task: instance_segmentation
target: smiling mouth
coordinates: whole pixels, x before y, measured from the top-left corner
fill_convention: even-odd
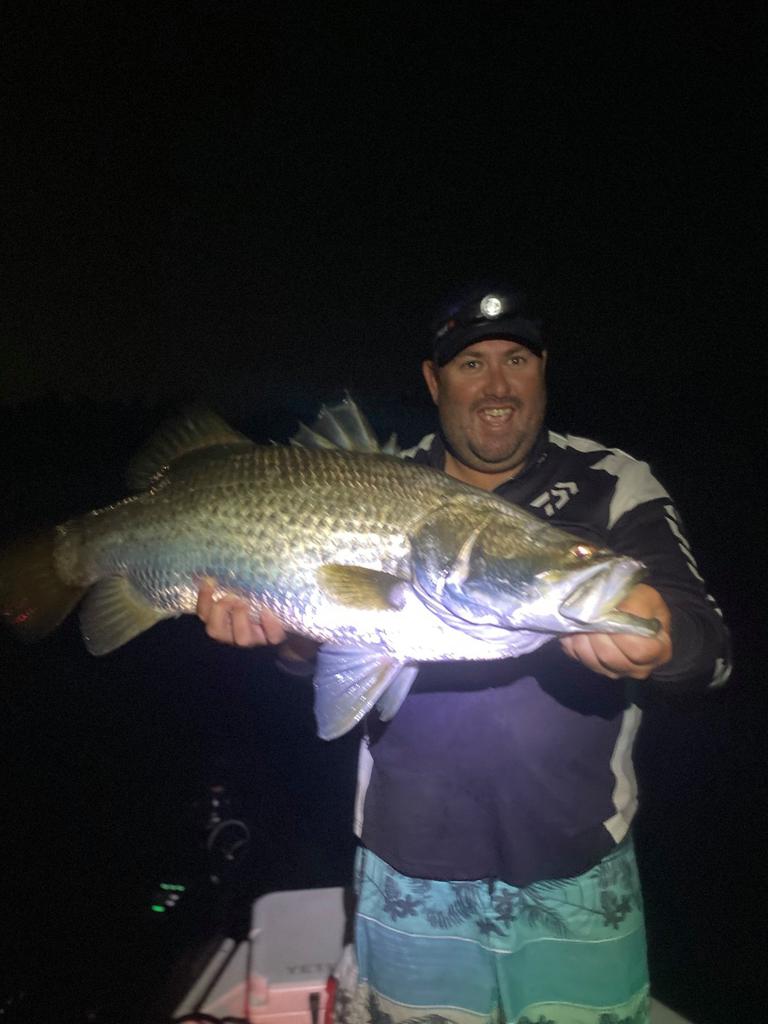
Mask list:
[[[491,423],[502,423],[508,421],[513,415],[515,411],[514,407],[508,406],[501,406],[497,407],[485,407],[478,410],[478,414],[483,421]]]

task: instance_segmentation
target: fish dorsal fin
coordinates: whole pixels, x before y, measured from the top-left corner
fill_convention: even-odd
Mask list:
[[[290,440],[291,444],[298,447],[332,449],[356,452],[398,454],[397,437],[393,434],[383,447],[379,442],[368,420],[348,392],[342,401],[332,406],[323,405],[314,423],[309,427],[302,423],[296,433]]]
[[[319,586],[339,604],[345,607],[376,610],[398,609],[402,607],[404,598],[403,589],[406,585],[403,580],[387,573],[362,567],[338,564],[327,564],[318,569],[316,575]]]
[[[394,714],[409,690],[418,669],[379,652],[366,649],[346,649],[324,645],[319,652],[314,680],[315,698],[315,713],[319,738],[330,740],[342,736],[354,727],[375,705],[388,695],[389,687],[395,687],[396,697],[388,707],[385,699],[385,710]]]
[[[141,451],[131,461],[127,474],[129,486],[136,491],[149,488],[161,478],[173,462],[190,453],[208,448],[225,446],[243,448],[252,447],[253,443],[244,435],[233,429],[220,417],[210,410],[202,408],[192,408],[176,418],[161,425]]]

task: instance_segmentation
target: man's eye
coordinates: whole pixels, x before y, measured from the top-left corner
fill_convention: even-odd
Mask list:
[[[479,365],[479,361],[474,359],[466,360],[463,364],[464,367],[470,369],[476,369]]]

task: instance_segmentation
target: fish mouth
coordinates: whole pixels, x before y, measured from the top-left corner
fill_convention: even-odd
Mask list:
[[[631,558],[618,558],[594,567],[594,571],[579,583],[575,590],[560,604],[559,611],[563,618],[582,627],[592,627],[594,631],[631,633],[644,636],[655,636],[661,626],[657,619],[644,619],[626,612],[619,611],[617,607],[635,585],[647,576],[647,570],[643,564]]]

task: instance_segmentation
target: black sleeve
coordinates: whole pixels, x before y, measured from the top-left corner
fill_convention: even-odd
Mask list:
[[[654,672],[650,678],[675,692],[689,692],[723,684],[730,674],[730,638],[721,613],[707,589],[685,535],[680,516],[669,497],[658,497],[641,503],[624,512],[609,530],[609,546],[616,552],[633,556],[644,563],[650,572],[646,582],[658,590],[670,608],[673,655],[669,662]]]

